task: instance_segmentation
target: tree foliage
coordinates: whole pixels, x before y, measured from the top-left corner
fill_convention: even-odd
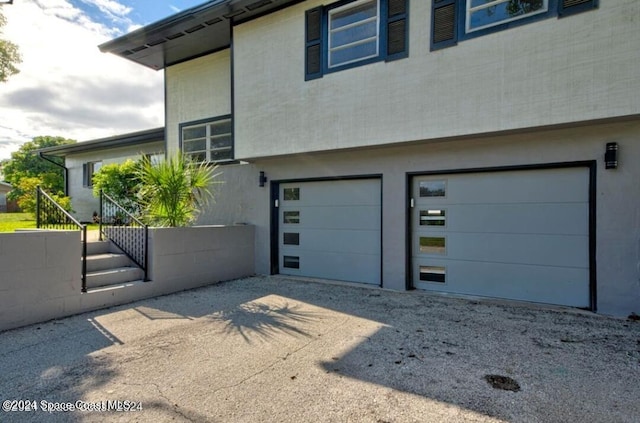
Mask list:
[[[8,40],[0,39],[0,82],[6,82],[10,76],[17,74],[20,70],[15,66],[20,63],[21,63],[22,59],[17,45]],[[6,23],[6,19],[0,10],[0,36],[2,33],[2,28]]]
[[[22,210],[29,211],[28,199],[31,195],[35,205],[35,192],[31,189],[33,180],[24,183],[20,182],[26,178],[36,178],[43,189],[51,194],[62,197],[64,193],[64,174],[62,168],[39,157],[36,151],[42,148],[75,143],[75,141],[61,137],[39,136],[21,146],[18,151],[12,153],[11,158],[3,166],[4,179],[14,187],[7,197],[12,200],[17,200]],[[62,159],[54,158],[61,164],[64,163]]]
[[[93,193],[95,197],[99,197],[101,190],[130,212],[136,214],[140,212],[137,205],[137,195],[140,190],[140,182],[138,178],[139,170],[141,166],[141,161],[135,162],[132,160],[128,160],[121,164],[113,163],[102,166],[99,171],[94,174],[93,179]]]
[[[193,222],[204,207],[213,199],[212,184],[221,173],[215,173],[217,167],[204,164],[198,164],[191,161],[183,155],[176,155],[155,165],[147,158],[143,159],[138,178],[141,183],[141,188],[139,195],[147,220],[152,224],[172,227],[185,226]]]

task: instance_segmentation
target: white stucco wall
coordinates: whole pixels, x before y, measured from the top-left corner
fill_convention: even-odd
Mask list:
[[[166,94],[165,99],[168,154],[172,154],[179,148],[179,125],[182,123],[231,114],[231,66],[229,50],[225,50],[169,67],[165,71]]]
[[[93,212],[99,210],[99,200],[93,196],[93,192],[92,187],[83,187],[83,163],[101,161],[103,165],[114,163],[122,163],[128,159],[136,160],[145,154],[150,154],[163,153],[165,148],[164,141],[158,141],[130,147],[114,148],[103,150],[68,155],[65,160],[65,165],[68,170],[68,176],[69,196],[71,197],[74,216],[82,222],[87,222],[91,221]]]
[[[592,120],[640,113],[640,30],[640,2],[636,0],[601,0],[599,9],[560,19],[552,18],[460,42],[456,47],[430,52],[431,1],[410,0],[410,21],[409,58],[387,63],[380,62],[325,75],[320,80],[304,81],[304,11],[332,1],[308,1],[234,27],[235,157],[240,159],[309,151],[316,151],[465,135]]]
[[[404,146],[360,149],[330,153],[304,154],[278,158],[259,160],[249,165],[226,166],[222,168],[226,182],[219,190],[216,203],[200,219],[200,223],[222,223],[245,222],[256,226],[256,272],[266,274],[270,273],[270,184],[262,188],[258,187],[258,171],[264,171],[270,181],[295,179],[376,174],[382,174],[383,186],[383,229],[382,278],[384,288],[405,290],[407,172],[465,169],[596,160],[597,165],[596,184],[597,227],[596,232],[597,249],[596,254],[598,312],[625,316],[632,312],[640,313],[640,198],[637,187],[640,180],[640,167],[636,166],[640,159],[640,120],[625,122],[488,137],[463,139],[443,142],[422,142]],[[619,169],[605,170],[603,160],[606,142],[619,142]]]

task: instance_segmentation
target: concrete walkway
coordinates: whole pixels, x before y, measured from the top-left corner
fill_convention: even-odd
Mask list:
[[[274,277],[254,277],[0,333],[0,398],[4,406],[37,407],[38,411],[0,411],[0,422],[166,422],[542,422],[640,422],[640,322],[612,319],[581,312],[495,302],[454,299],[415,292],[403,293]],[[43,406],[60,410],[71,407],[117,409],[102,411],[42,411]],[[27,400],[26,405],[5,400]]]

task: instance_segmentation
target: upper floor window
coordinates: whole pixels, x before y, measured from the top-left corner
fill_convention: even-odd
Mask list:
[[[535,15],[541,13],[547,12],[548,8],[548,0],[467,0],[466,5],[466,33],[471,32],[513,21]]]
[[[305,74],[307,80],[320,78],[323,74],[383,60],[388,61],[406,57],[408,53],[408,38],[407,0],[344,0],[327,6],[321,6],[307,11],[305,16],[306,26]]]
[[[431,46],[432,50],[438,49],[455,45],[459,41],[506,29],[515,26],[527,24],[538,20],[553,17],[561,17],[593,9],[598,6],[598,0],[432,0],[431,39]]]
[[[231,115],[193,122],[185,123],[180,125],[181,141],[181,146],[183,153],[196,162],[213,162],[233,159],[233,147],[232,120]]]

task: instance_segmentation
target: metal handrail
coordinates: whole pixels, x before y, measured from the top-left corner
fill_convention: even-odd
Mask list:
[[[82,262],[81,277],[82,283],[81,292],[86,293],[87,291],[86,281],[87,269],[86,261],[87,257],[87,227],[78,221],[39,186],[36,187],[36,227],[40,229],[65,229],[69,230],[79,229],[81,232],[82,254]]]
[[[108,195],[101,190],[100,193],[100,205],[99,228],[100,240],[105,236],[119,248],[134,262],[144,271],[144,280],[148,281],[148,226]]]

